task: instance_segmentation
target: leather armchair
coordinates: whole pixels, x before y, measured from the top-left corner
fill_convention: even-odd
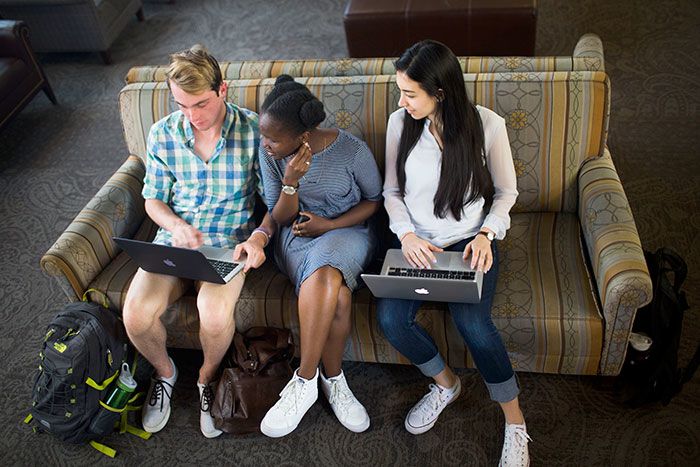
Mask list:
[[[42,89],[53,104],[57,104],[56,98],[50,85],[29,44],[29,29],[23,21],[0,20],[0,130]]]

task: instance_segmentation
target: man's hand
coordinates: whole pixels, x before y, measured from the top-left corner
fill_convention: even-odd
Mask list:
[[[415,233],[412,232],[407,234],[401,239],[402,251],[405,258],[413,267],[431,269],[431,264],[437,262],[433,252],[441,252],[444,250],[436,246],[428,241],[417,236]]]
[[[172,246],[194,249],[198,248],[203,245],[203,234],[197,229],[184,221],[182,221],[175,226],[171,232],[172,236]]]
[[[309,220],[299,223],[295,222],[292,226],[292,231],[295,236],[304,237],[316,237],[321,235],[328,231],[333,230],[333,221],[324,217],[318,216],[312,213],[305,211],[300,211],[299,214],[303,216],[307,216]]]
[[[234,250],[233,259],[234,261],[238,261],[241,257],[241,256],[244,251],[247,256],[243,272],[247,273],[250,268],[257,268],[263,264],[266,258],[264,251],[264,247],[266,243],[266,239],[263,233],[259,233],[257,234],[253,234],[244,242],[237,245]]]

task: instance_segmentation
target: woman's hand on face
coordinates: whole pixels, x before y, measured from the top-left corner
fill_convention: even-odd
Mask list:
[[[302,237],[316,237],[334,229],[332,220],[314,214],[306,211],[299,211],[300,216],[304,216],[308,217],[308,220],[301,222],[294,222],[292,226],[292,231],[295,236]]]
[[[295,186],[298,185],[299,181],[306,173],[310,168],[312,153],[309,144],[304,142],[294,156],[292,156],[287,165],[283,179],[283,183],[286,185],[291,185]]]
[[[470,266],[473,269],[487,273],[493,264],[493,255],[491,247],[491,242],[483,235],[477,235],[473,240],[466,245],[463,255],[463,259],[467,260],[470,255],[472,256]]]
[[[433,252],[441,252],[444,250],[436,246],[426,240],[419,237],[412,232],[407,234],[401,239],[402,251],[405,258],[413,267],[430,269],[432,264],[437,261]]]

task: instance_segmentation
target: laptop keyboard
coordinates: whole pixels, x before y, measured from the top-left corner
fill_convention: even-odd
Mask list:
[[[401,268],[389,267],[387,275],[392,276],[411,277],[428,278],[443,279],[466,280],[475,280],[475,271],[455,271],[445,270],[423,269]]]
[[[222,261],[207,259],[221,277],[224,278],[236,267],[236,263]]]

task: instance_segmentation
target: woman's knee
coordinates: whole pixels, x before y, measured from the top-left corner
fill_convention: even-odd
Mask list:
[[[379,327],[387,338],[401,333],[412,325],[413,321],[406,313],[409,307],[404,305],[401,300],[387,299],[379,299],[377,303],[377,319]]]
[[[487,349],[499,342],[500,336],[490,317],[490,313],[476,311],[471,313],[459,314],[452,313],[455,324],[463,337],[468,343],[471,348]]]
[[[328,265],[319,268],[310,275],[304,282],[308,286],[318,286],[322,287],[326,290],[339,290],[342,285],[343,277],[342,272],[335,267]]]

